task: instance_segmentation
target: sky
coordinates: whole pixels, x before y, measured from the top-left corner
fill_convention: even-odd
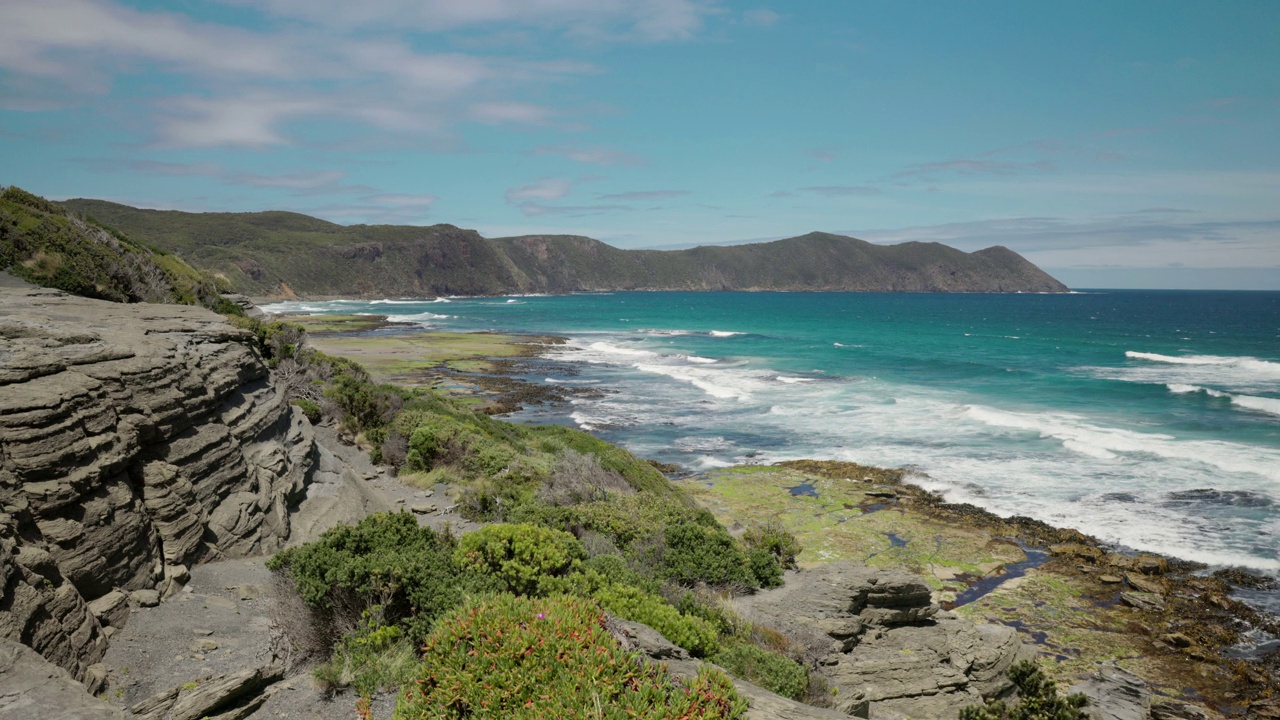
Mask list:
[[[771,240],[821,229],[881,243],[936,240],[969,251],[997,244],[1012,248],[1072,286],[1280,289],[1280,3],[1151,1],[1006,2],[633,0],[0,0],[0,180],[55,199],[90,196],[143,207],[200,211],[292,210],[345,224],[451,224],[495,235],[584,234],[624,248],[671,248]]]

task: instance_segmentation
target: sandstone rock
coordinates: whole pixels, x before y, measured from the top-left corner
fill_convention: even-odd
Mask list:
[[[411,513],[417,514],[428,514],[435,513],[438,509],[437,505],[433,503],[415,503],[410,506]]]
[[[1156,555],[1140,555],[1135,560],[1135,569],[1139,572],[1146,575],[1165,575],[1168,571],[1169,567],[1167,559]]]
[[[685,650],[671,643],[657,631],[642,624],[611,617],[608,621],[609,630],[625,649],[636,651],[653,661],[665,664],[669,672],[678,678],[687,680],[696,676],[704,663],[691,657]],[[734,679],[735,686],[741,695],[748,699],[750,706],[747,716],[748,720],[837,720],[850,717],[847,713],[812,707],[783,697],[745,681]],[[856,717],[867,717],[865,713]]]
[[[160,594],[154,590],[139,590],[129,593],[129,600],[143,608],[158,606],[160,600]]]
[[[64,670],[50,663],[30,648],[10,640],[0,638],[0,718],[45,718],[63,720],[123,720],[122,714],[91,695]]]
[[[119,628],[123,628],[127,622],[129,611],[128,597],[121,591],[115,590],[87,604],[89,609],[102,625],[108,625]]]
[[[1150,720],[1210,720],[1207,712],[1195,706],[1173,701],[1160,701],[1152,704],[1150,711]]]
[[[283,668],[276,665],[268,665],[211,678],[192,687],[179,686],[158,694],[137,704],[130,709],[132,714],[141,720],[196,720],[216,717],[239,718],[247,717],[260,705],[262,692],[270,685],[283,677]],[[253,707],[243,714],[238,714],[249,706]]]
[[[1160,611],[1164,609],[1165,603],[1163,596],[1154,593],[1138,592],[1122,592],[1119,599],[1125,604],[1136,609],[1152,611]]]
[[[871,717],[957,718],[962,707],[1008,693],[1012,686],[1006,675],[1008,666],[1035,653],[1024,645],[1013,628],[995,625],[976,625],[940,610],[931,600],[929,589],[920,579],[901,571],[882,571],[840,562],[788,574],[785,586],[735,600],[738,609],[746,618],[803,639],[806,629],[823,639],[805,642],[837,689],[838,709],[847,712],[869,712]]]
[[[1142,592],[1156,594],[1163,594],[1167,591],[1164,583],[1134,572],[1125,573],[1125,580],[1129,585]]]
[[[1099,581],[1105,584],[1118,584],[1123,582],[1123,578],[1113,575],[1106,574],[1098,576]]]
[[[12,610],[0,619],[0,638],[20,639],[77,678],[101,658],[106,642],[101,623],[123,625],[126,616],[119,595],[148,590],[168,598],[186,582],[187,566],[212,553],[233,556],[278,550],[290,535],[289,507],[302,500],[318,456],[309,424],[275,388],[248,332],[232,327],[224,317],[196,307],[156,304],[119,304],[30,289],[0,287],[0,447],[0,534],[8,539],[0,543],[0,603]]]
[[[1147,720],[1151,704],[1151,694],[1145,683],[1138,677],[1111,662],[1100,667],[1098,671],[1086,681],[1070,688],[1067,693],[1080,693],[1085,695],[1089,701],[1085,711],[1091,720]]]

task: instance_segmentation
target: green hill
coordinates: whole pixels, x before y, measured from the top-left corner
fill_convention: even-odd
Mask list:
[[[934,242],[883,246],[844,236],[819,232],[776,242],[731,246],[708,246],[675,251],[622,250],[590,238],[574,236],[528,236],[490,239],[454,226],[342,226],[293,212],[193,213],[139,209],[98,200],[75,199],[62,204],[221,275],[240,292],[265,295],[294,292],[306,296],[428,296],[612,290],[740,290],[923,292],[1064,292],[1066,287],[1014,252],[997,246],[969,254]]]
[[[99,222],[13,186],[0,187],[0,269],[34,284],[63,290],[78,295],[121,302],[164,302],[200,305],[226,313],[240,313],[240,308],[219,294],[230,287],[220,287],[217,279],[192,267],[177,255],[147,245]]]

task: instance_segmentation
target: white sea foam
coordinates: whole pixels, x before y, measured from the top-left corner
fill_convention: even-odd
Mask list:
[[[745,334],[741,332],[728,331],[711,330],[708,334],[713,337],[723,338],[735,336]]]
[[[978,406],[968,406],[967,416],[990,426],[1038,432],[1042,437],[1058,439],[1069,449],[1095,458],[1108,459],[1121,455],[1154,456],[1167,459],[1200,464],[1235,473],[1248,473],[1273,480],[1280,480],[1280,465],[1276,453],[1242,444],[1220,441],[1181,440],[1166,434],[1140,432],[1094,425],[1075,415],[1051,413],[1019,413]]]
[[[428,327],[432,325],[431,321],[448,319],[452,316],[427,312],[407,315],[392,315],[388,316],[388,320],[394,322],[414,323]]]
[[[712,397],[723,399],[733,399],[743,401],[752,399],[751,390],[743,380],[723,372],[710,373],[697,368],[640,363],[633,367],[643,372],[663,375],[693,385]]]
[[[380,299],[369,301],[369,304],[392,304],[396,305],[405,304],[422,304],[430,302],[435,302],[435,300],[417,299]]]
[[[1261,494],[1280,504],[1280,450],[1264,445],[1183,437],[1176,431],[1157,432],[1124,422],[1124,413],[1029,412],[977,401],[963,389],[896,384],[874,377],[848,378],[832,376],[822,382],[788,383],[780,378],[801,378],[799,368],[771,367],[761,358],[699,364],[665,349],[665,341],[620,332],[605,338],[581,333],[573,349],[554,353],[561,361],[585,360],[582,378],[596,378],[613,392],[603,398],[575,399],[572,420],[587,429],[625,429],[618,437],[633,451],[705,470],[737,463],[748,453],[758,462],[820,457],[884,466],[914,465],[927,474],[917,481],[957,502],[972,502],[1002,515],[1025,515],[1140,550],[1160,552],[1217,565],[1235,564],[1265,571],[1280,571],[1274,548],[1280,544],[1280,524],[1266,511],[1234,506],[1164,504],[1167,493],[1210,487]],[[1195,393],[1212,389],[1230,398],[1255,396],[1226,391],[1233,386],[1187,374],[1243,370],[1227,365],[1191,365],[1133,360],[1147,370],[1172,392]],[[1124,502],[1103,496],[1116,492],[1131,493],[1138,501]]]
[[[662,336],[684,336],[694,334],[690,331],[684,330],[670,330],[646,328],[637,330],[634,332]]]
[[[603,342],[595,342],[588,346],[590,350],[593,350],[606,355],[617,355],[641,357],[653,357],[658,355],[658,353],[646,350],[620,347]]]
[[[775,378],[778,381],[785,384],[791,384],[808,383],[813,381],[813,378],[795,377],[779,375]]]
[[[1171,356],[1154,353],[1131,351],[1126,351],[1125,357],[1153,362],[1183,365],[1203,365],[1237,367],[1270,378],[1280,378],[1280,363],[1260,359],[1246,356],[1239,357],[1203,355]]]
[[[1203,393],[1211,397],[1229,399],[1232,404],[1250,410],[1280,416],[1280,398],[1260,397],[1255,396],[1234,394],[1189,384],[1171,383],[1165,386],[1172,392],[1179,394],[1186,394]]]
[[[717,359],[690,355],[687,356],[681,355],[676,356],[676,357],[695,364],[713,364],[719,362]]]

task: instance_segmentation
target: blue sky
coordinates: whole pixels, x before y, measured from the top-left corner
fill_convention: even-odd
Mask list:
[[[538,233],[585,234],[622,247],[675,247],[781,238],[819,229],[878,242],[941,241],[968,250],[1003,243],[1075,286],[1280,288],[1280,2],[1253,2],[741,2],[722,0],[230,0],[216,1],[0,0],[0,180],[55,198],[96,197],[147,207],[208,211],[294,210],[342,223],[455,224],[492,236]]]

